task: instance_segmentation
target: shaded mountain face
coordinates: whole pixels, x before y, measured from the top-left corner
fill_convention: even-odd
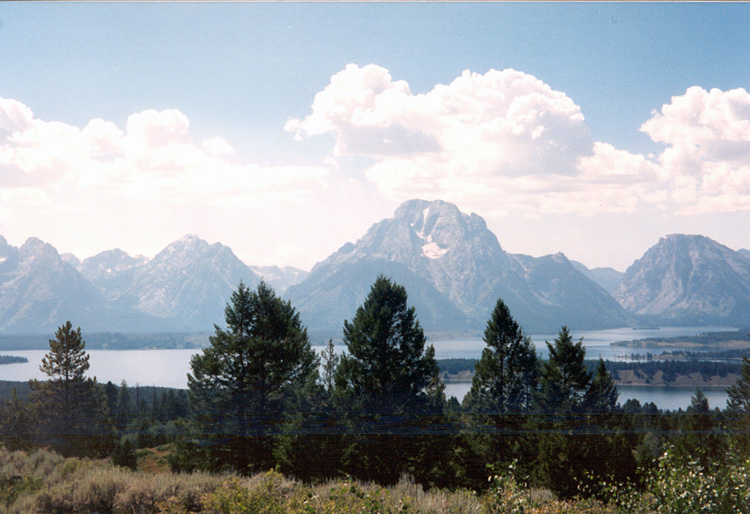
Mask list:
[[[574,261],[570,261],[573,266],[591,280],[596,283],[611,295],[614,296],[618,289],[620,283],[625,274],[624,273],[608,267],[588,268],[580,262]]]
[[[172,329],[211,331],[214,324],[223,324],[225,307],[241,280],[250,288],[257,287],[260,277],[236,257],[230,248],[218,243],[211,245],[196,236],[186,236],[169,245],[152,259],[139,263],[139,259],[124,255],[117,250],[98,261],[107,263],[105,267],[98,267],[92,275],[114,306],[122,310],[132,310],[161,320]]]
[[[538,301],[537,316],[558,329],[564,324],[570,327],[592,329],[601,329],[628,325],[630,321],[629,316],[614,298],[600,286],[584,274],[561,253],[536,258],[523,255],[511,255],[514,270],[525,279]]]
[[[103,307],[103,299],[92,285],[87,281],[70,265],[63,261],[54,247],[35,238],[29,238],[19,249],[9,245],[5,239],[0,236],[0,332],[48,332],[53,331],[67,320],[75,319],[79,322],[101,327],[101,319],[107,310]]]
[[[534,258],[524,257],[524,264],[504,252],[495,236],[480,216],[462,214],[455,205],[440,201],[411,200],[400,205],[393,217],[374,224],[359,241],[347,244],[313,268],[308,278],[300,284],[289,288],[287,295],[300,310],[304,321],[312,327],[329,328],[341,327],[344,319],[350,319],[365,297],[378,273],[383,273],[405,286],[424,326],[429,330],[462,330],[483,328],[498,298],[502,298],[518,321],[529,331],[555,331],[563,324],[572,324],[572,320],[597,320],[597,326],[623,326],[627,317],[615,301],[579,272],[565,259],[557,265],[557,272],[567,273],[570,278],[565,284],[579,281],[579,285],[567,293],[553,288],[550,282],[556,277],[543,278],[542,267],[533,266]],[[585,315],[574,312],[585,304],[590,310]],[[570,302],[577,295],[585,295],[586,301]]]
[[[616,298],[626,310],[650,322],[693,325],[714,324],[747,325],[750,321],[750,259],[704,236],[684,235],[671,235],[661,239],[628,269],[617,291]]]
[[[135,274],[135,268],[144,264],[149,260],[143,256],[133,257],[119,249],[112,249],[83,260],[77,267],[78,271],[110,300],[115,299],[127,288],[131,285]]]
[[[210,245],[198,237],[188,236],[169,245],[151,260],[131,256],[120,250],[109,250],[80,262],[72,256],[66,256],[66,263],[52,246],[32,237],[20,248],[11,247],[0,235],[0,332],[52,332],[68,319],[88,331],[154,332],[175,331],[212,331],[214,324],[223,324],[225,307],[241,280],[250,288],[256,287],[261,278],[238,259],[229,248],[219,244]],[[79,263],[77,270],[69,263]]]

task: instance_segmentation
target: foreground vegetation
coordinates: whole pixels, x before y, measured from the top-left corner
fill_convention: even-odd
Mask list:
[[[185,514],[189,513],[222,514],[260,513],[275,514],[368,514],[372,513],[479,514],[644,514],[657,512],[665,514],[720,513],[750,513],[750,462],[726,463],[709,474],[697,471],[695,462],[679,462],[669,451],[658,460],[658,466],[648,475],[645,490],[641,491],[629,484],[601,484],[597,496],[558,500],[549,491],[527,488],[516,475],[517,469],[512,465],[501,473],[490,476],[487,489],[481,494],[461,489],[427,491],[404,475],[394,486],[386,487],[345,478],[310,484],[287,478],[275,470],[250,476],[198,473],[154,473],[124,469],[105,461],[64,457],[45,450],[11,452],[0,447],[0,514],[95,514]]]
[[[26,472],[23,464],[0,475],[8,509],[23,504],[40,512],[435,512],[393,492],[408,486],[431,497],[475,499],[457,512],[749,512],[750,406],[750,360],[744,360],[725,409],[712,408],[698,389],[687,411],[669,412],[631,400],[619,406],[617,388],[604,360],[587,367],[583,341],[573,341],[565,326],[548,346],[549,358],[544,362],[500,299],[483,333],[486,347],[475,365],[471,388],[463,402],[446,398],[438,364],[402,287],[381,276],[352,320],[344,322],[345,353],[339,356],[330,343],[321,356],[316,354],[294,308],[262,283],[252,292],[241,283],[226,310],[226,330],[218,327],[207,348],[192,358],[188,392],[100,384],[85,375],[90,363],[80,331],[69,322],[59,328],[40,367],[51,379],[31,382],[28,397],[0,401],[0,441],[7,449],[6,461],[40,461]],[[176,472],[152,481],[142,477],[143,470]],[[39,451],[50,448],[69,460]],[[109,456],[112,466],[95,460]]]

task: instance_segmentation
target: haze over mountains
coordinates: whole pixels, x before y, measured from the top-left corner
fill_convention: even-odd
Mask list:
[[[50,333],[67,319],[89,331],[152,332],[185,331],[212,332],[214,324],[223,324],[224,307],[240,281],[254,288],[262,278],[293,303],[310,329],[340,330],[344,320],[352,318],[378,274],[385,274],[404,286],[423,326],[429,331],[453,331],[482,330],[497,299],[502,298],[528,333],[555,332],[564,324],[578,330],[608,328],[642,324],[725,325],[750,326],[750,251],[734,251],[703,236],[672,235],[663,238],[624,273],[608,268],[590,269],[559,254],[536,257],[507,253],[479,215],[462,213],[456,205],[440,201],[411,200],[401,205],[392,217],[376,223],[356,242],[347,243],[308,272],[293,268],[247,266],[221,243],[210,244],[196,236],[185,236],[149,259],[113,249],[81,261],[71,254],[61,256],[52,246],[32,237],[17,249],[0,236],[0,333]]]

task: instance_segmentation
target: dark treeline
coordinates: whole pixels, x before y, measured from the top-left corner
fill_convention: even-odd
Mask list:
[[[648,353],[644,354],[630,354],[634,360],[663,360],[675,357],[688,360],[704,360],[733,361],[740,362],[745,357],[750,355],[750,349],[726,349],[722,350],[691,351],[683,350],[674,350],[664,351],[659,354]]]
[[[94,349],[115,350],[152,349],[191,349],[205,346],[208,334],[174,333],[146,334],[134,333],[114,333],[98,332],[86,335],[86,346],[89,350]],[[0,349],[25,350],[48,349],[48,336],[40,334],[0,334]]]
[[[0,365],[4,364],[8,364],[21,363],[28,362],[28,359],[24,357],[14,356],[10,356],[0,355]]]
[[[723,362],[694,360],[684,361],[655,360],[642,362],[631,362],[606,360],[605,365],[608,372],[618,381],[620,371],[637,370],[649,378],[653,378],[657,372],[663,372],[666,381],[673,381],[676,377],[697,373],[706,378],[717,376],[722,377],[732,374],[739,374],[741,367],[741,362]],[[438,359],[437,363],[441,372],[450,375],[456,375],[462,372],[473,372],[478,359],[460,358]],[[595,373],[600,361],[586,359],[584,363],[590,373]]]
[[[702,346],[708,348],[714,347],[719,344],[740,341],[746,342],[750,328],[742,328],[734,331],[711,332],[689,336],[655,337],[625,341],[621,341],[613,344],[620,346],[655,347],[665,344],[674,344],[683,345],[687,342],[696,346]]]
[[[607,368],[611,373],[616,374],[620,371],[629,370],[638,370],[651,379],[658,372],[663,372],[665,381],[671,382],[678,376],[694,374],[695,373],[700,374],[705,378],[710,378],[715,376],[724,377],[730,374],[736,374],[740,372],[741,367],[741,363],[735,363],[691,360],[687,361],[667,361],[626,362],[618,361],[615,362],[607,361]],[[593,361],[590,366],[594,366]]]
[[[587,362],[582,341],[574,341],[565,326],[548,346],[549,358],[543,362],[503,302],[499,299],[483,334],[485,345],[481,358],[471,363],[474,373],[471,389],[462,402],[445,396],[441,375],[466,369],[468,360],[437,361],[402,287],[380,276],[351,321],[344,321],[343,336],[346,352],[337,355],[331,341],[320,356],[312,350],[307,332],[293,306],[277,297],[263,282],[253,291],[240,284],[225,312],[226,330],[217,327],[208,347],[192,358],[187,391],[97,383],[84,375],[89,365],[81,333],[68,323],[57,331],[41,367],[50,380],[30,383],[28,396],[13,395],[0,404],[0,440],[7,448],[49,447],[65,455],[109,456],[120,465],[135,467],[135,450],[171,442],[172,470],[234,471],[245,475],[274,468],[302,480],[316,481],[345,475],[390,485],[406,474],[427,487],[483,489],[489,475],[513,465],[514,472],[532,485],[548,488],[560,495],[595,494],[602,481],[630,482],[636,488],[668,448],[676,463],[698,462],[707,474],[750,457],[750,360],[745,359],[725,409],[710,406],[704,395],[697,390],[687,411],[663,412],[654,404],[629,400],[620,406],[612,375],[605,361]]]

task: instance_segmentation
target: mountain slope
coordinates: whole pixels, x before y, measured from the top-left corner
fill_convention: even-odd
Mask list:
[[[561,253],[536,258],[524,255],[511,255],[516,272],[526,280],[539,301],[539,316],[544,316],[549,323],[577,328],[600,329],[627,325],[630,321],[628,315],[614,298],[594,281],[590,279],[562,254]]]
[[[76,324],[100,326],[100,318],[104,313],[103,300],[93,286],[89,283],[70,265],[63,261],[54,247],[36,238],[30,238],[19,248],[13,247],[0,235],[0,331],[9,332],[48,332],[53,331],[67,320],[75,320]]]
[[[596,283],[611,295],[614,296],[624,275],[624,273],[608,267],[588,268],[580,262],[574,261],[570,261],[573,266],[591,280]]]
[[[355,244],[349,243],[315,266],[306,280],[288,290],[287,295],[300,310],[305,321],[313,327],[320,325],[341,327],[344,319],[350,319],[378,273],[393,273],[392,279],[404,283],[413,305],[422,304],[416,310],[425,327],[432,330],[482,329],[499,297],[503,299],[517,320],[529,331],[556,330],[563,324],[581,321],[588,329],[595,319],[596,326],[623,326],[627,317],[616,302],[578,271],[565,259],[558,264],[557,271],[567,274],[566,287],[578,280],[581,284],[567,292],[547,290],[551,284],[541,279],[541,267],[534,273],[533,258],[524,256],[523,263],[504,252],[495,236],[477,214],[462,214],[455,205],[440,201],[411,200],[402,204],[391,218],[376,223]],[[585,304],[588,310],[584,316],[574,312]]]
[[[135,274],[135,268],[146,263],[148,259],[142,256],[134,257],[119,249],[112,249],[83,260],[77,267],[78,271],[110,300],[118,296],[131,285]]]
[[[116,283],[125,288],[120,290],[113,288],[105,290],[112,303],[120,309],[140,312],[161,320],[169,329],[194,330],[211,330],[214,324],[222,324],[224,319],[224,308],[241,280],[251,289],[259,283],[260,277],[234,255],[231,249],[219,243],[211,245],[196,236],[189,235],[170,244],[152,259],[136,266],[128,267],[129,260],[119,260],[126,263],[119,272],[115,272],[106,284]]]
[[[250,266],[250,269],[260,276],[265,282],[273,287],[277,294],[281,294],[289,287],[297,284],[303,281],[307,276],[309,272],[290,266],[281,267],[277,266]]]
[[[704,236],[675,234],[662,238],[628,269],[617,292],[616,298],[626,310],[644,319],[661,323],[697,325],[708,324],[730,324],[741,325],[750,323],[750,259]]]

